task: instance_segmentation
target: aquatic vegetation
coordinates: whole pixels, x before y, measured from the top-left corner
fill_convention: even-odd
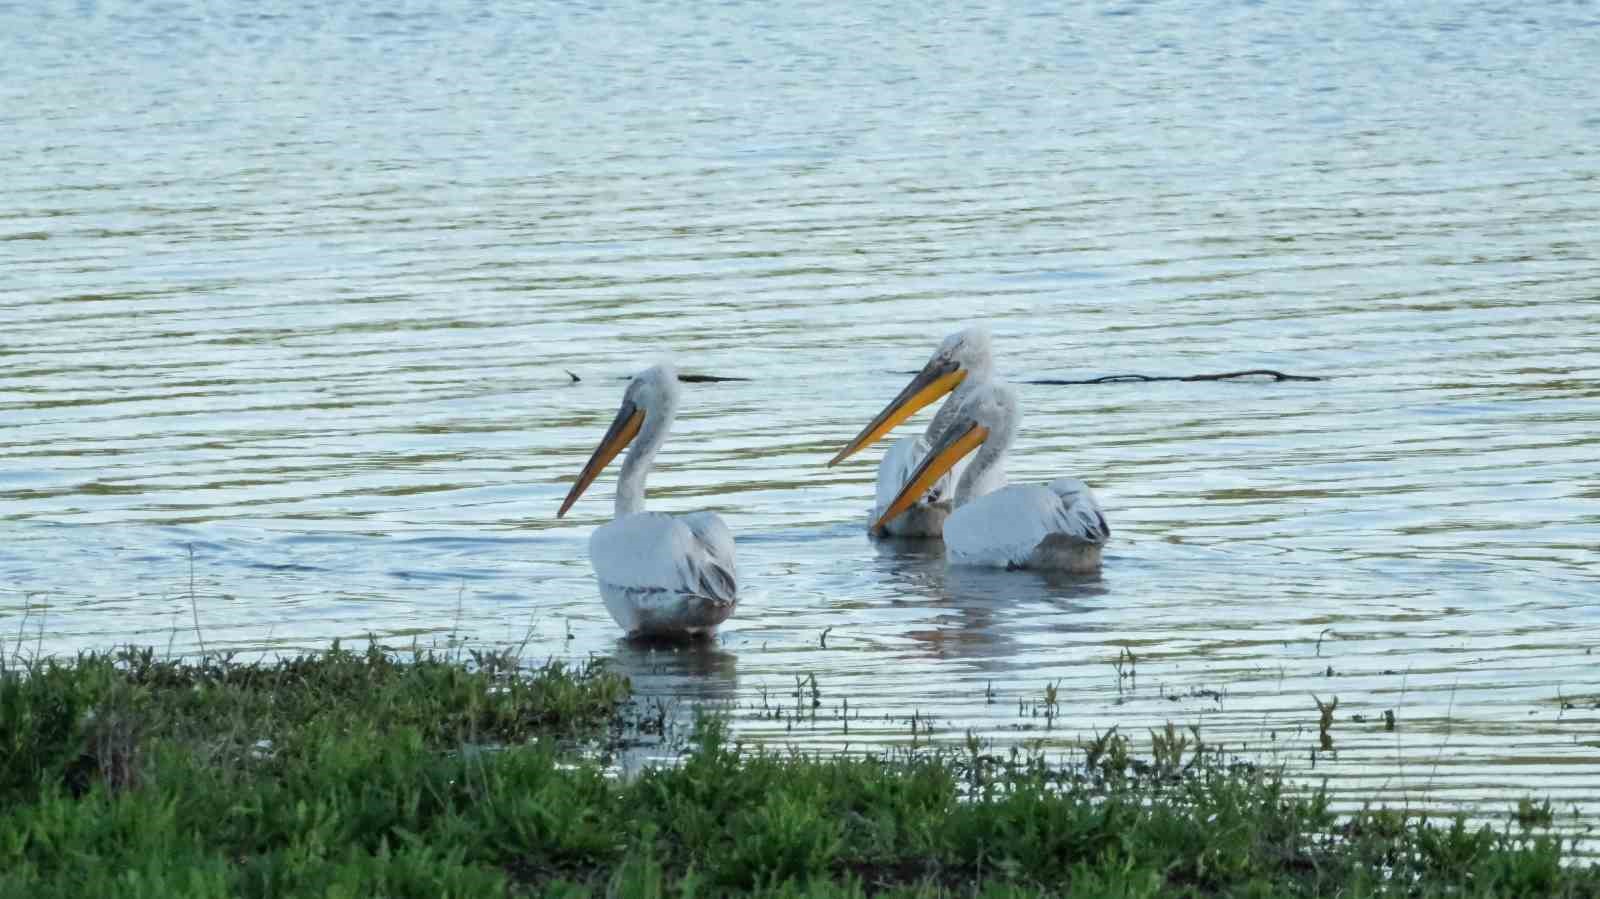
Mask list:
[[[733,740],[723,719],[702,717],[679,758],[624,781],[583,750],[631,727],[644,727],[621,679],[601,665],[519,667],[513,658],[480,654],[467,663],[427,656],[401,658],[373,649],[251,664],[165,661],[144,650],[34,664],[0,674],[0,896],[176,896],[789,895],[1600,896],[1600,871],[1570,864],[1547,807],[1526,802],[1501,830],[1372,809],[1341,821],[1320,791],[1289,790],[1278,773],[1233,760],[1204,743],[1198,728],[1152,732],[1152,762],[1139,759],[1129,738],[1113,731],[1095,739],[1082,765],[1061,765],[1020,749],[1000,751],[969,734],[964,743],[871,756],[819,756],[748,749]],[[795,692],[809,696],[816,682],[801,678]]]
[[[353,742],[385,740],[409,732],[424,748],[445,749],[589,734],[608,722],[629,693],[626,679],[607,672],[599,662],[575,668],[555,661],[525,670],[504,654],[476,652],[460,660],[421,652],[400,656],[373,648],[357,653],[335,646],[328,653],[240,665],[225,656],[209,656],[197,661],[163,659],[150,649],[128,649],[109,654],[83,654],[70,661],[48,659],[0,671],[0,803],[58,781],[70,792],[81,793],[98,780],[114,787],[133,785],[144,775],[151,752],[177,749],[220,770],[281,767],[317,748],[324,736]]]

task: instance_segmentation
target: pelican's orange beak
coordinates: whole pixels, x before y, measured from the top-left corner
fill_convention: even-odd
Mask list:
[[[872,526],[872,530],[879,531],[887,523],[906,511],[958,462],[984,442],[990,431],[979,424],[973,424],[964,430],[958,431],[941,445],[932,449],[911,476],[890,505]]]
[[[631,400],[625,399],[614,420],[586,464],[564,500],[557,514],[558,519],[564,515],[614,457],[624,449],[639,433],[645,417],[645,411],[637,408]]]
[[[966,378],[966,372],[958,367],[957,363],[950,361],[938,364],[930,363],[849,443],[828,462],[829,466],[835,465],[861,449],[874,443],[899,424],[919,410],[954,390]]]

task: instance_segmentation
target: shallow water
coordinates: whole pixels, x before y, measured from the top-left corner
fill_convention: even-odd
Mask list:
[[[290,4],[231,15],[187,3],[0,8],[0,558],[0,630],[8,653],[61,653],[133,642],[172,650],[290,651],[373,634],[388,645],[523,642],[530,655],[613,655],[645,696],[732,706],[745,737],[828,748],[976,734],[1061,748],[1113,726],[1137,738],[1170,720],[1321,778],[1350,803],[1370,797],[1491,812],[1529,794],[1600,813],[1600,583],[1600,252],[1600,102],[1587,61],[1600,57],[1600,16],[1584,5],[1421,4],[1297,11],[1192,2],[1083,5],[1062,17],[1004,9],[629,5],[613,10],[439,4],[367,13]],[[978,318],[993,326],[1001,374],[1014,379],[1279,368],[1329,381],[1020,386],[1026,414],[1010,473],[1020,482],[1073,474],[1093,483],[1116,530],[1100,580],[952,569],[925,547],[872,544],[862,532],[877,451],[832,470],[822,463],[899,389],[945,333]],[[599,602],[586,555],[587,532],[609,515],[613,470],[560,522],[553,512],[620,400],[622,377],[668,354],[685,369],[751,379],[692,386],[650,486],[654,509],[719,511],[738,537],[743,605],[714,647],[681,653],[623,645]],[[1314,698],[1338,697],[1331,752],[1320,749]]]

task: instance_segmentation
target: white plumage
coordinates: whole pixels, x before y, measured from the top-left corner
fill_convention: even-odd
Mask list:
[[[1062,569],[1087,572],[1099,568],[1101,548],[1109,537],[1109,527],[1092,492],[1082,481],[1060,478],[1045,485],[1010,485],[976,499],[958,508],[945,523],[944,536],[948,557],[952,563],[995,567]]]
[[[1058,479],[1045,485],[1005,485],[1004,458],[1015,438],[1020,412],[1013,387],[993,381],[974,388],[955,412],[888,509],[890,513],[909,502],[909,495],[921,483],[939,476],[976,449],[976,455],[958,481],[954,497],[955,511],[945,520],[943,535],[949,561],[959,564],[1012,568],[1056,569],[1088,574],[1100,569],[1102,549],[1111,530],[1090,487],[1076,479]]]
[[[613,457],[632,442],[618,479],[614,520],[596,529],[590,537],[590,557],[607,610],[628,635],[691,635],[709,632],[732,615],[738,604],[734,538],[720,517],[710,511],[678,515],[644,512],[644,484],[649,468],[673,421],[681,389],[674,368],[658,364],[635,377],[627,389],[618,415],[566,498],[557,516],[562,516]]]
[[[590,539],[590,555],[606,608],[627,633],[652,634],[697,631],[718,625],[733,613],[737,603],[733,536],[719,516],[706,512],[677,516],[662,513],[642,512],[622,517],[595,530]]]

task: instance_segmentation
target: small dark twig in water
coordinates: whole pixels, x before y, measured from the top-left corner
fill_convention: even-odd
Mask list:
[[[1324,377],[1289,374],[1269,369],[1253,369],[1232,372],[1183,376],[1152,376],[1137,374],[1108,375],[1084,380],[1056,379],[1043,379],[1027,380],[1019,383],[1034,385],[1089,385],[1115,383],[1138,383],[1172,381],[1185,382],[1215,381],[1255,376],[1266,376],[1277,382],[1288,381],[1322,381]]]
[[[1324,703],[1316,695],[1312,693],[1319,715],[1319,740],[1322,751],[1330,751],[1334,748],[1330,730],[1334,722],[1334,713],[1339,704],[1337,696],[1333,696],[1330,702]]]
[[[19,622],[18,634],[15,648],[13,652],[13,658],[20,662],[25,632],[25,627],[31,608],[31,599],[34,593],[24,593],[23,600],[23,610]],[[0,661],[3,661],[3,653],[0,653]]]
[[[577,383],[581,381],[581,378],[576,374],[569,370],[562,370],[568,375],[572,383]]]
[[[193,543],[189,543],[187,547],[189,566],[189,595],[196,636],[201,650],[202,660],[207,655],[198,617],[198,609],[195,588],[194,555]]]

